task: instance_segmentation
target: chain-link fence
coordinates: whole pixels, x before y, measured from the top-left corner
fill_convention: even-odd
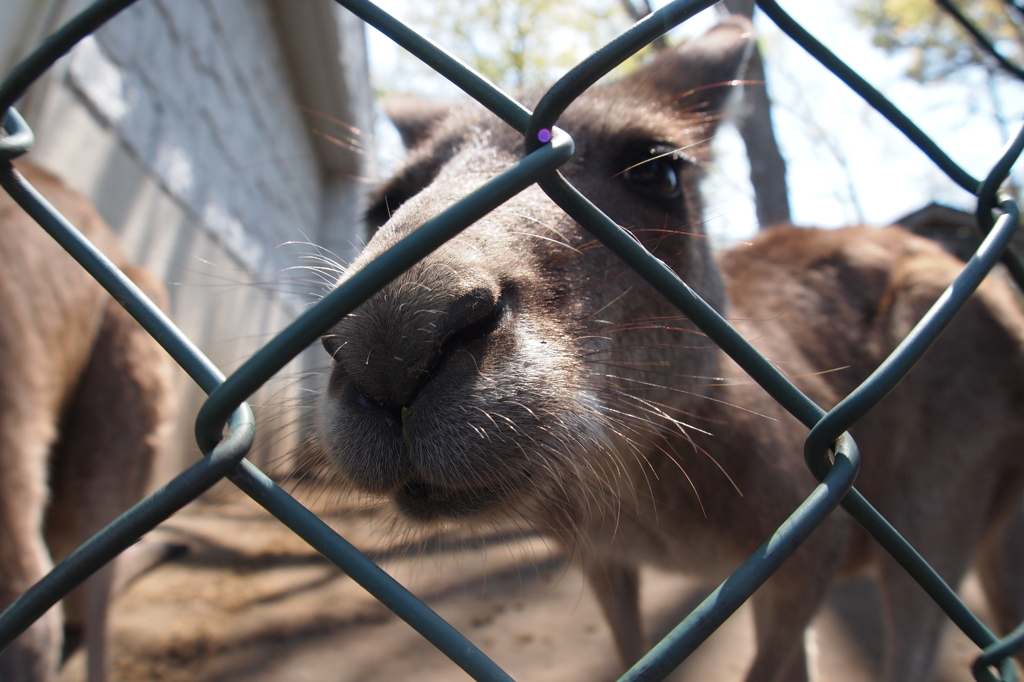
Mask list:
[[[978,197],[977,220],[986,238],[949,289],[891,355],[863,384],[827,413],[804,395],[666,266],[574,189],[556,170],[573,156],[573,140],[555,126],[563,110],[601,77],[673,27],[713,4],[713,0],[678,0],[653,13],[577,66],[546,92],[533,113],[439,47],[366,0],[338,0],[344,6],[428,64],[525,136],[527,155],[401,240],[306,312],[226,379],[125,276],[14,171],[11,161],[31,148],[34,135],[12,106],[31,83],[74,45],[134,0],[100,0],[52,36],[5,80],[0,90],[0,112],[4,112],[0,141],[0,184],[150,332],[209,396],[196,421],[196,437],[205,457],[91,538],[0,615],[0,647],[9,645],[31,623],[104,564],[222,478],[229,479],[381,601],[477,680],[512,679],[466,638],[245,459],[256,427],[245,400],[302,350],[395,277],[506,200],[535,182],[568,214],[674,304],[810,431],[805,444],[806,462],[821,483],[772,537],[625,675],[622,680],[661,680],[728,618],[839,505],[852,515],[925,589],[953,621],[983,651],[972,671],[978,680],[1015,679],[1015,669],[1008,657],[1024,645],[1024,625],[1000,640],[975,617],[936,572],[851,485],[860,463],[856,445],[846,432],[905,376],[1000,258],[1018,282],[1024,284],[1024,266],[1006,247],[1019,221],[1016,203],[996,195],[1024,145],[1024,131],[1019,132],[983,181],[969,175],[895,107],[786,14],[773,0],[757,0],[762,11],[916,144],[951,180]]]

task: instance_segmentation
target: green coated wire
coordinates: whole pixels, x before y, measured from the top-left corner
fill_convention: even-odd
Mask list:
[[[765,544],[625,676],[623,681],[662,679],[742,603],[839,503],[858,519],[936,599],[957,625],[986,650],[973,666],[977,679],[994,680],[989,669],[997,666],[1005,682],[1015,674],[1005,657],[1024,646],[1024,626],[1000,641],[985,629],[910,545],[852,487],[858,460],[856,445],[845,431],[885,395],[926,349],[999,256],[1017,225],[1015,204],[999,204],[1001,216],[957,281],[954,291],[941,300],[876,373],[828,414],[801,393],[674,273],[567,183],[556,171],[573,153],[572,139],[554,127],[561,112],[586,89],[623,60],[677,24],[713,3],[709,0],[676,0],[631,28],[569,72],[541,100],[534,114],[454,57],[366,0],[338,1],[429,64],[526,136],[527,157],[428,222],[352,277],[255,354],[242,368],[227,379],[124,277],[19,178],[6,161],[31,147],[31,132],[11,106],[37,77],[79,40],[130,4],[132,0],[100,0],[50,37],[0,85],[0,123],[6,131],[0,140],[0,183],[116,296],[210,395],[196,422],[197,440],[208,456],[95,536],[0,615],[0,647],[9,642],[58,599],[133,540],[221,478],[226,476],[339,566],[448,655],[477,680],[508,682],[511,678],[453,628],[243,458],[251,444],[255,423],[242,401],[334,323],[408,267],[534,181],[571,216],[628,263],[703,329],[778,401],[811,429],[804,455],[822,483]],[[958,184],[979,195],[979,224],[986,228],[997,205],[996,189],[1024,145],[1024,133],[1019,133],[983,183],[966,173],[896,108],[782,11],[774,0],[759,0],[758,4],[782,28],[890,120]],[[1012,256],[1004,256],[1011,270],[1024,281],[1024,267]],[[542,130],[554,130],[550,145],[537,134]],[[824,456],[830,447],[837,452],[834,465]]]

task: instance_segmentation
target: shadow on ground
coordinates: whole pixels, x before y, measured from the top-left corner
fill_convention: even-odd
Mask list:
[[[131,585],[117,601],[113,616],[114,682],[272,682],[454,681],[471,679],[327,561],[241,494],[226,494],[217,499],[198,502],[163,525],[157,533],[190,547],[189,555],[160,566]],[[325,520],[384,567],[521,682],[613,680],[621,673],[608,629],[578,570],[557,546],[529,533],[498,533],[472,538],[454,535],[389,543],[375,512],[323,503],[318,510]],[[821,682],[867,682],[877,678],[883,644],[880,603],[871,580],[859,578],[837,585],[815,623],[811,646],[816,651]],[[741,681],[754,651],[751,610],[744,606],[671,676],[671,680]],[[660,639],[707,595],[710,589],[677,575],[647,570],[643,577],[644,611],[649,632]],[[937,682],[969,682],[969,665],[978,651],[962,634],[950,627],[945,639]],[[79,682],[84,679],[84,658],[79,651],[67,662],[59,682]],[[964,590],[970,606],[979,609],[980,591],[970,580]]]

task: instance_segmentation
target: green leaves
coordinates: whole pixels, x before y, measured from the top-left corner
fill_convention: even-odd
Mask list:
[[[933,0],[857,0],[853,10],[858,22],[874,31],[873,41],[875,45],[891,53],[910,51],[912,59],[906,70],[906,76],[923,83],[941,81],[966,69],[993,65],[993,60],[980,49],[972,36]],[[1019,63],[1024,55],[1024,16],[1001,0],[973,0],[967,3],[961,0],[955,4],[969,21],[977,27],[1008,59]]]

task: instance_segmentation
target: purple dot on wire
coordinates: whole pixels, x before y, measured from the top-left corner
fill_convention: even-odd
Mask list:
[[[547,144],[552,138],[552,134],[550,129],[545,128],[538,131],[537,136],[540,142]]]

